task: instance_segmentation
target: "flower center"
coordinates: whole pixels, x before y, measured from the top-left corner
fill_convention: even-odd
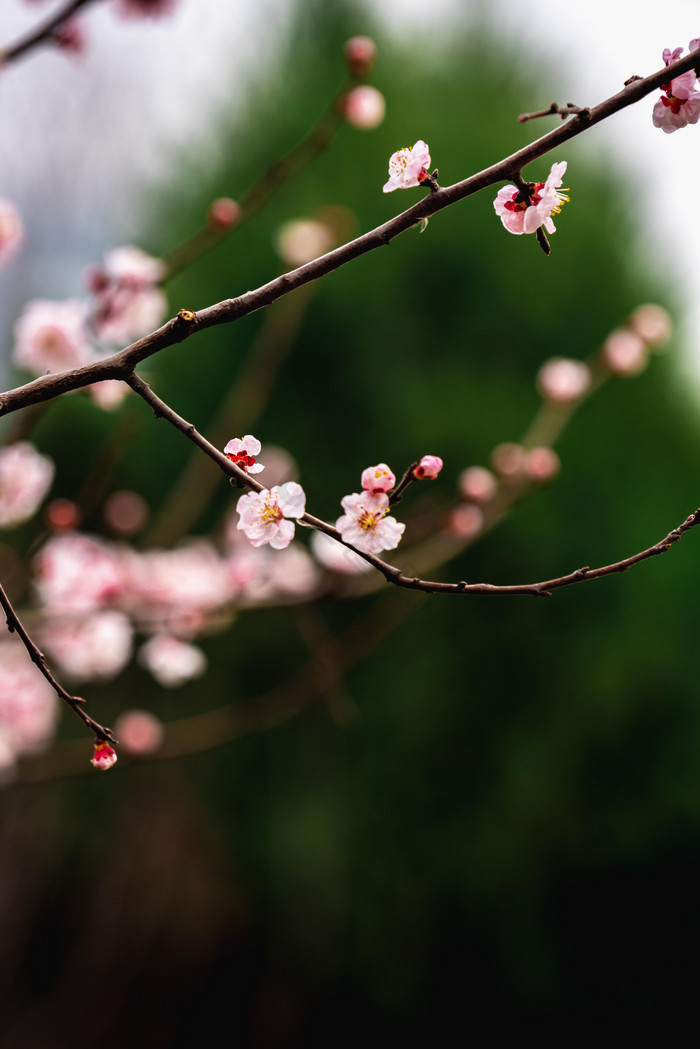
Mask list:
[[[358,526],[365,531],[374,530],[387,512],[387,510],[374,512],[364,509],[357,519]]]
[[[255,465],[257,461],[253,457],[248,455],[245,451],[240,451],[236,453],[225,453],[229,459],[242,469],[247,471],[248,467]]]
[[[282,519],[283,514],[277,502],[272,500],[271,494],[267,493],[264,504],[259,510],[259,515],[266,525]]]

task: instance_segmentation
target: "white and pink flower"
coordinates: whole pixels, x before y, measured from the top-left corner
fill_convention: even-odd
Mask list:
[[[354,127],[361,130],[371,130],[379,126],[384,119],[386,108],[384,96],[380,91],[370,85],[361,85],[350,91],[344,98],[341,104],[341,111],[346,121]]]
[[[662,85],[663,94],[654,105],[652,116],[654,126],[660,128],[667,134],[685,126],[697,123],[700,118],[700,92],[697,88],[697,74],[692,69]],[[669,66],[681,57],[684,48],[678,47],[672,51],[665,48],[662,55],[665,66]],[[690,41],[689,48],[691,52],[700,47],[700,38]]]
[[[261,452],[261,442],[251,435],[246,435],[242,438],[234,438],[228,442],[224,449],[224,454],[241,469],[250,474],[260,473],[265,467],[261,464],[256,462],[256,458]]]
[[[133,643],[133,630],[129,618],[122,612],[112,609],[108,609],[83,616],[64,615],[48,622],[41,631],[41,643],[49,655],[58,665],[61,671],[77,683],[96,681],[106,682],[114,679],[125,667],[131,658]]]
[[[383,550],[389,550],[397,547],[405,530],[405,525],[388,515],[389,505],[389,497],[382,492],[374,493],[366,491],[345,496],[340,502],[346,513],[336,521],[336,526],[344,542],[364,552],[376,554]]]
[[[558,192],[567,166],[566,162],[553,163],[547,182],[530,184],[530,200],[516,186],[508,185],[499,190],[494,201],[494,208],[506,229],[513,234],[533,233],[542,226],[551,234],[557,230],[550,216],[559,212],[563,203],[568,202],[569,198],[565,193]]]
[[[14,204],[6,199],[0,199],[0,266],[5,265],[14,259],[20,248],[24,239],[24,229],[18,212]]]
[[[19,642],[8,638],[0,642],[0,734],[6,747],[15,755],[41,750],[53,735],[58,714],[56,697],[51,687],[32,662],[23,646]]]
[[[91,612],[114,603],[121,594],[124,583],[122,560],[114,548],[95,538],[74,532],[55,535],[47,541],[35,559],[36,580],[35,584],[40,602],[46,610],[60,614]]]
[[[75,300],[59,301],[35,299],[26,304],[14,328],[15,342],[13,357],[14,363],[38,376],[51,372],[58,372],[83,366],[91,362],[93,354],[86,326],[86,315],[82,304]]]
[[[405,147],[392,154],[389,163],[389,178],[383,187],[383,193],[391,192],[400,188],[409,188],[421,185],[427,177],[431,159],[428,145],[422,140],[418,140],[411,148]]]
[[[304,515],[306,498],[303,488],[297,482],[288,482],[280,486],[274,486],[269,491],[265,489],[259,493],[249,493],[240,497],[236,508],[239,515],[238,529],[242,530],[252,545],[256,547],[268,544],[274,549],[282,549],[288,546],[294,537],[295,529],[293,519],[297,519]]]
[[[380,463],[375,466],[369,467],[362,472],[361,479],[361,484],[363,489],[371,493],[386,493],[390,491],[394,488],[396,481],[396,477],[386,463]]]
[[[28,520],[34,515],[47,493],[52,483],[55,469],[52,460],[38,453],[32,444],[22,441],[0,450],[0,528],[11,528]]]

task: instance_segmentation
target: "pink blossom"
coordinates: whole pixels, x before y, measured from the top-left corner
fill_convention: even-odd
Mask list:
[[[90,763],[96,768],[100,770],[107,770],[113,766],[117,761],[117,755],[113,748],[105,741],[101,740],[96,740],[94,747],[94,755]]]
[[[293,267],[297,267],[305,264],[328,252],[334,245],[334,236],[328,225],[317,219],[299,219],[285,223],[280,229],[275,240],[275,246],[278,254],[285,264]]]
[[[122,345],[142,337],[157,328],[167,308],[167,300],[159,284],[165,276],[165,264],[134,246],[124,246],[108,252],[103,267],[90,267],[86,274],[86,281],[94,296],[94,306],[91,316],[91,322],[99,339],[111,345]]]
[[[529,476],[534,482],[543,483],[552,480],[559,472],[561,463],[557,454],[552,448],[546,446],[538,446],[529,450],[527,457],[527,468]]]
[[[73,18],[65,22],[55,30],[53,36],[58,47],[74,55],[79,55],[85,52],[87,44],[87,39],[84,28],[83,21],[77,18]]]
[[[461,494],[464,498],[475,503],[486,504],[495,496],[498,490],[498,481],[492,472],[484,467],[474,466],[463,470],[458,479],[458,487]]]
[[[346,121],[354,127],[361,130],[371,130],[379,126],[384,119],[386,108],[384,96],[380,91],[370,85],[361,85],[350,91],[344,98],[341,104],[341,111]]]
[[[364,490],[373,493],[386,493],[392,490],[396,482],[396,477],[389,467],[385,463],[381,463],[376,466],[366,468],[362,473],[361,478],[361,485]]]
[[[466,541],[471,539],[478,535],[484,525],[484,515],[481,509],[472,503],[466,503],[458,506],[451,513],[446,525],[446,530],[448,534],[459,540]]]
[[[15,341],[13,359],[15,364],[37,375],[80,367],[89,363],[93,357],[87,331],[85,312],[82,305],[76,301],[53,301],[36,299],[27,303],[14,327]]]
[[[205,672],[207,664],[206,656],[200,648],[169,635],[162,634],[151,637],[139,650],[139,662],[151,673],[158,683],[167,688],[177,687],[188,681],[200,676]]]
[[[100,408],[106,411],[110,411],[119,407],[128,394],[129,390],[128,386],[119,380],[104,380],[89,385],[86,389],[93,402]]]
[[[211,228],[217,232],[222,233],[235,227],[241,221],[242,215],[242,210],[239,204],[231,198],[227,197],[221,197],[214,200],[211,205],[208,212],[208,222]]]
[[[41,641],[48,654],[59,666],[60,670],[76,682],[113,680],[129,662],[132,653],[133,631],[130,621],[124,613],[111,609],[82,616],[63,615],[45,624],[41,631]]]
[[[0,199],[0,266],[4,265],[13,260],[19,250],[24,239],[24,229],[18,212],[14,204],[6,199]]]
[[[52,536],[39,552],[35,560],[36,579],[35,584],[39,598],[46,610],[62,614],[69,612],[82,613],[91,612],[115,602],[123,587],[123,568],[121,559],[113,548],[97,539],[75,532],[71,532]]]
[[[415,479],[436,479],[443,467],[443,461],[440,457],[432,455],[427,455],[422,457],[418,464],[413,471],[413,475]]]
[[[648,364],[648,349],[646,344],[636,332],[627,328],[620,328],[610,333],[601,349],[601,363],[608,372],[621,377],[632,377],[643,371]]]
[[[256,458],[261,452],[261,442],[251,435],[245,435],[242,439],[234,438],[228,442],[224,449],[224,454],[241,469],[248,473],[253,474],[261,472],[265,467],[261,464],[256,462]]]
[[[340,502],[346,513],[336,521],[336,527],[341,534],[343,541],[362,551],[375,554],[382,551],[397,548],[406,526],[387,514],[389,509],[389,497],[382,492],[374,493],[365,491],[345,496]]]
[[[400,149],[391,156],[389,163],[389,179],[383,187],[383,192],[390,192],[400,188],[408,188],[418,186],[426,179],[431,161],[429,148],[423,140],[418,140],[413,147]]]
[[[141,18],[145,17],[156,18],[171,14],[175,7],[177,0],[115,0],[116,9],[118,14],[127,18]]]
[[[697,89],[697,75],[692,69],[662,85],[663,94],[654,105],[652,115],[653,125],[660,128],[667,134],[685,126],[697,123],[700,118],[700,93]],[[662,55],[665,65],[669,66],[681,57],[684,48],[679,47],[672,51],[666,47]],[[691,52],[698,48],[699,39],[690,40],[689,48]]]
[[[348,67],[351,73],[356,76],[364,76],[369,72],[375,59],[377,50],[376,45],[372,39],[366,36],[355,36],[347,40],[343,48],[343,53]]]
[[[8,638],[0,642],[0,732],[11,749],[16,754],[31,753],[42,749],[53,735],[58,713],[55,692],[31,661],[24,647],[17,641]]]
[[[563,204],[570,199],[566,194],[558,192],[567,166],[566,161],[552,164],[549,175],[545,183],[530,184],[530,202],[516,186],[508,185],[499,190],[494,201],[494,208],[506,229],[513,234],[533,233],[542,226],[550,234],[556,231],[551,215],[560,211]]]
[[[646,343],[649,348],[657,348],[667,342],[673,332],[673,324],[672,319],[667,310],[658,305],[649,303],[638,307],[629,318],[628,323],[634,332]]]
[[[31,443],[22,441],[0,450],[0,528],[11,528],[31,518],[46,495],[52,483],[54,474],[54,464],[50,459],[39,454]]]
[[[273,549],[282,549],[288,546],[294,537],[295,527],[291,520],[303,516],[305,509],[305,494],[303,489],[297,482],[287,482],[286,484],[256,493],[249,493],[240,497],[236,508],[240,518],[237,529],[241,529],[255,548],[269,543]]]

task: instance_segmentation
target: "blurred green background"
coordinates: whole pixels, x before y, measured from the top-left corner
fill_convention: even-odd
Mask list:
[[[85,691],[96,716],[110,724],[125,706],[146,707],[169,720],[231,704],[242,725],[256,722],[256,697],[292,679],[318,641],[353,629],[370,649],[323,698],[296,696],[279,724],[187,758],[119,765],[112,774],[19,783],[0,796],[0,978],[5,1046],[38,1048],[197,1045],[207,1019],[215,1018],[218,1042],[280,1048],[415,1036],[438,1040],[450,1022],[467,1033],[478,1020],[659,1015],[695,983],[680,947],[700,930],[694,887],[700,872],[700,737],[694,615],[700,548],[692,532],[671,552],[619,577],[561,591],[550,599],[430,597],[402,592],[243,614],[228,632],[203,642],[212,666],[206,678],[167,695],[134,666],[113,685]],[[527,173],[544,180],[552,160],[567,160],[572,202],[561,212],[549,259],[530,237],[511,238],[494,215],[491,191],[470,199],[315,285],[255,435],[293,454],[313,512],[332,521],[367,464],[385,460],[397,471],[426,451],[444,457],[442,478],[404,501],[425,508],[450,503],[460,470],[487,462],[495,444],[520,437],[539,405],[533,376],[550,356],[586,357],[643,301],[676,305],[653,260],[638,257],[638,217],[618,175],[592,156],[585,134]],[[557,95],[525,55],[473,26],[433,50],[378,39],[379,57],[371,81],[387,96],[387,120],[373,133],[342,126],[330,148],[281,190],[265,210],[167,287],[172,308],[198,308],[264,283],[281,270],[273,245],[281,223],[335,204],[351,210],[362,233],[418,199],[419,191],[382,195],[390,152],[424,137],[445,185],[488,165],[550,127],[516,124],[515,115]],[[523,583],[622,558],[659,540],[698,504],[696,402],[672,353],[633,380],[612,381],[580,410],[560,444],[562,475],[443,572],[441,578]],[[160,255],[198,226],[213,196],[240,196],[266,166],[300,140],[344,81],[341,47],[348,35],[373,29],[349,4],[300,4],[286,53],[251,86],[244,119],[216,129],[223,157],[206,185],[173,177],[158,195],[141,246]],[[84,451],[114,451],[111,486],[140,490],[157,513],[191,455],[189,444],[131,399],[115,417],[74,397],[52,405],[37,427],[36,442],[58,461],[57,495],[74,497],[85,477]],[[265,316],[259,313],[171,348],[141,369],[161,395],[204,433],[240,372]],[[208,530],[232,502],[224,481],[193,529]],[[99,494],[88,530],[100,528]]]

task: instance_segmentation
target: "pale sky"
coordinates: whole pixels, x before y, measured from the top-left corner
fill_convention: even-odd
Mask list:
[[[0,334],[6,334],[23,300],[39,295],[56,298],[80,294],[79,276],[87,260],[97,261],[108,246],[137,238],[144,208],[154,188],[170,178],[174,162],[196,170],[202,154],[212,161],[209,116],[224,113],[261,54],[274,48],[274,35],[283,31],[292,0],[180,0],[176,16],[152,22],[119,22],[113,15],[108,0],[102,0],[84,16],[92,46],[80,62],[46,50],[8,69],[0,79],[0,195],[17,201],[27,222],[31,250],[0,274]],[[661,49],[686,44],[700,33],[699,0],[637,0],[633,6],[626,0],[489,0],[366,0],[366,7],[395,34],[417,41],[454,18],[486,11],[507,40],[522,40],[523,46],[554,66],[562,81],[557,100],[594,104],[616,91],[631,73],[648,74],[661,66]],[[698,209],[687,200],[699,181],[700,125],[666,135],[651,125],[652,98],[625,111],[583,136],[602,163],[614,163],[629,183],[631,202],[637,201],[648,233],[647,253],[673,278],[688,309],[682,335],[700,382],[700,267],[696,261],[699,230]],[[2,41],[10,41],[39,17],[60,7],[59,1],[3,0]],[[146,96],[151,117],[147,126],[141,115]]]

